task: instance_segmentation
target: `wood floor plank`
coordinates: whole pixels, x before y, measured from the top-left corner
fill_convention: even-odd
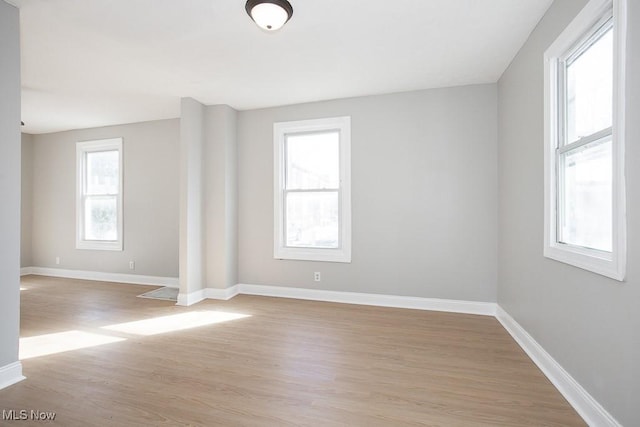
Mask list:
[[[57,413],[55,424],[63,426],[112,426],[183,425],[206,426],[388,426],[411,425],[442,426],[582,426],[586,425],[496,320],[492,317],[239,295],[229,301],[206,301],[186,309],[167,301],[135,298],[150,287],[33,276],[25,276],[22,281],[21,336],[26,338],[75,331],[122,341],[24,359],[23,366],[27,380],[0,391],[0,409],[53,411]],[[246,317],[171,332],[143,335],[122,327],[123,323],[174,316],[164,327],[184,326],[184,316],[216,315],[240,314]],[[0,421],[1,425],[42,425],[37,421]]]

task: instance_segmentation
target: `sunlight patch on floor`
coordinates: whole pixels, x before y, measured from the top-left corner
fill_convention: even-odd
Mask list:
[[[20,349],[19,358],[22,360],[48,355],[118,342],[126,340],[125,338],[116,337],[74,330],[64,332],[28,337],[20,339]]]
[[[141,335],[147,336],[183,330],[220,323],[252,316],[249,315],[217,311],[196,311],[159,317],[143,320],[117,324],[101,327],[104,329],[130,334]]]

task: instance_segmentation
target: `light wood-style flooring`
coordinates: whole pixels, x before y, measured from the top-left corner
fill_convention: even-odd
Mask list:
[[[23,366],[27,380],[0,391],[0,409],[55,411],[56,421],[47,425],[66,426],[367,426],[583,426],[584,422],[493,317],[294,300],[240,295],[229,301],[205,301],[189,308],[175,306],[172,302],[135,298],[151,287],[32,276],[22,278],[21,337],[37,340],[47,335],[104,337],[115,342],[24,359]],[[225,320],[181,330],[165,331],[190,325],[203,319]],[[1,425],[45,425],[38,421],[0,421]],[[127,323],[155,318],[141,325]]]

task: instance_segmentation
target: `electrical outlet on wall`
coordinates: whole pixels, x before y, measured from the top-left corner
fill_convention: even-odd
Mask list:
[[[134,270],[135,268],[135,263],[134,261],[130,261],[129,264],[129,269]]]
[[[60,264],[60,258],[61,257],[57,256],[55,258],[55,264],[58,265]]]
[[[319,282],[321,281],[321,273],[319,272],[314,272],[314,281]]]

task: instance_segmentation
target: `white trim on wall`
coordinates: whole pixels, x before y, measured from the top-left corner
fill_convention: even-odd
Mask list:
[[[589,426],[599,426],[622,427],[619,423],[548,353],[544,349],[538,342],[501,307],[497,305],[496,317],[507,331],[558,390],[585,421]]]
[[[190,306],[206,299],[229,300],[238,294],[238,284],[226,289],[210,288],[206,288],[186,294],[187,293],[179,293],[176,305],[183,306]]]
[[[481,302],[402,296],[362,293],[309,289],[277,286],[238,284],[238,294],[267,296],[342,303],[424,310],[440,311],[491,316],[495,315],[496,304],[489,302]]]
[[[97,281],[156,286],[165,286],[175,288],[179,286],[178,278],[170,277],[149,276],[141,275],[117,273],[111,273],[91,271],[75,270],[39,267],[26,267],[21,269],[21,276],[32,274],[35,275],[57,277]]]
[[[0,367],[0,390],[10,386],[25,379],[22,373],[22,365],[20,361],[19,361]]]
[[[193,292],[187,295],[181,293],[178,297],[178,305],[191,305],[206,299],[228,300],[239,294],[287,298],[364,305],[449,312],[468,314],[495,316],[496,303],[486,302],[466,301],[390,295],[359,293],[278,286],[243,284],[238,284],[226,289],[219,289],[209,288]]]
[[[205,294],[204,290],[200,290],[189,293],[182,293],[182,292],[178,294],[177,299],[176,305],[181,306],[190,306],[202,301],[205,299]]]
[[[239,294],[239,285],[235,285],[226,289],[208,288],[205,289],[205,298],[209,299],[226,300],[232,299],[234,297]]]

